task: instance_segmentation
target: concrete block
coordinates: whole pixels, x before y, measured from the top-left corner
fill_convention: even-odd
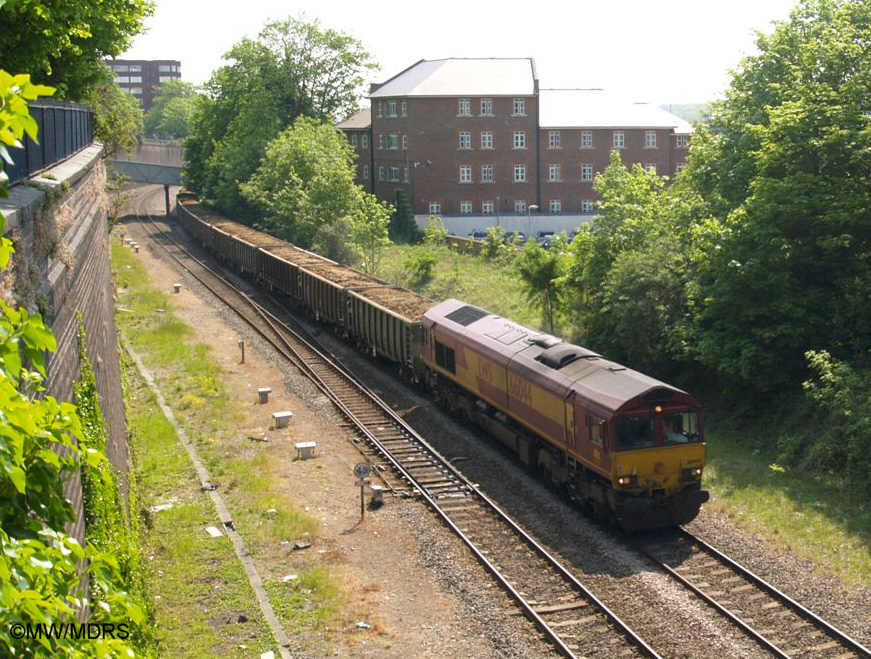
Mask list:
[[[280,412],[274,412],[273,417],[276,429],[285,428],[294,414],[290,411],[282,411]]]
[[[316,442],[297,442],[295,445],[298,459],[305,460],[312,458],[316,447]]]

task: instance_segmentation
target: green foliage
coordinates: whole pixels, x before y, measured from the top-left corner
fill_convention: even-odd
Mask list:
[[[428,224],[424,232],[424,241],[427,245],[434,246],[443,246],[449,234],[441,218],[436,216],[430,216]]]
[[[409,284],[414,290],[419,290],[432,280],[438,259],[435,253],[428,249],[423,249],[418,251],[410,252],[404,262],[404,268],[409,278]]]
[[[493,226],[486,229],[486,237],[483,252],[486,258],[493,259],[500,255],[505,250],[504,241],[505,230],[503,226]]]
[[[249,182],[239,185],[243,195],[262,215],[261,226],[267,231],[304,247],[309,247],[320,226],[344,218],[350,228],[350,241],[361,253],[365,264],[377,262],[378,247],[386,244],[390,209],[354,183],[354,156],[351,148],[341,132],[330,124],[306,117],[299,117],[290,128],[284,131],[268,145],[262,162]]]
[[[315,232],[312,243],[312,248],[315,252],[344,265],[355,267],[359,265],[362,257],[354,248],[348,240],[351,233],[351,227],[347,219],[340,218],[329,222],[325,222]]]
[[[394,205],[395,211],[390,221],[389,234],[391,241],[411,244],[415,244],[421,240],[423,236],[415,221],[413,211],[407,194],[403,188],[397,188],[394,197]]]
[[[104,68],[105,75],[103,79],[95,83],[89,92],[88,101],[93,110],[93,127],[94,137],[105,145],[110,154],[117,150],[129,151],[137,145],[143,131],[143,115],[136,99],[111,80],[111,75],[106,67]]]
[[[187,137],[190,131],[190,124],[196,108],[198,94],[197,89],[193,84],[177,80],[172,80],[161,84],[150,108],[144,117],[144,131],[147,136],[175,139],[182,139]]]
[[[871,252],[871,163],[871,128],[865,91],[871,81],[871,1],[805,0],[799,3],[789,20],[758,40],[759,54],[744,60],[724,101],[714,106],[710,131],[702,131],[694,142],[689,175],[725,227],[707,261],[701,264],[698,280],[699,359],[729,377],[767,393],[793,387],[807,375],[804,351],[826,347],[843,359],[863,359],[871,346],[871,306],[858,291],[869,283],[869,256]]]
[[[131,657],[129,644],[119,638],[81,639],[55,638],[32,641],[12,637],[13,624],[50,624],[76,620],[83,605],[90,606],[86,622],[137,625],[143,622],[143,612],[124,591],[118,589],[119,568],[115,557],[90,546],[84,548],[64,531],[65,525],[75,520],[74,508],[64,495],[64,481],[81,466],[96,467],[104,458],[99,451],[83,449],[77,442],[83,439],[82,426],[73,406],[44,395],[44,353],[56,349],[55,340],[38,315],[30,316],[23,310],[14,310],[0,302],[0,436],[0,651],[6,656],[83,659],[94,656],[109,657]],[[12,245],[4,237],[0,241],[0,269],[7,266]],[[82,575],[92,583],[91,600],[83,602],[79,588]],[[25,360],[35,371],[24,367]]]
[[[31,71],[35,80],[57,87],[60,98],[81,101],[87,100],[91,89],[104,79],[102,58],[116,56],[128,48],[133,37],[142,30],[144,19],[153,13],[153,3],[149,0],[102,0],[98,2],[71,2],[67,0],[11,0],[0,4],[0,22],[4,28],[0,32],[0,61],[10,70]]]
[[[528,300],[542,311],[542,323],[549,332],[553,333],[558,309],[558,281],[565,275],[566,257],[563,251],[565,243],[557,238],[557,244],[547,251],[533,241],[529,241],[514,264],[519,275]]]
[[[326,121],[335,116],[350,116],[356,110],[365,72],[375,67],[368,55],[357,40],[329,29],[321,29],[318,23],[290,18],[266,24],[257,40],[243,39],[224,56],[230,63],[216,70],[206,85],[206,95],[198,99],[193,113],[191,133],[186,141],[187,182],[205,200],[231,216],[252,221],[259,218],[258,213],[239,192],[239,184],[249,181],[263,158],[267,145],[301,115]]]
[[[25,134],[33,141],[37,141],[37,124],[29,113],[26,102],[42,96],[53,95],[54,88],[34,84],[30,82],[30,76],[25,74],[13,76],[0,68],[0,156],[8,164],[14,164],[7,147],[23,148],[22,140]],[[4,171],[0,171],[0,196],[7,197],[8,176]]]

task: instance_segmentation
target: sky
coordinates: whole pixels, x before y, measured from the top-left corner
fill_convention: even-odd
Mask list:
[[[633,101],[659,104],[702,103],[721,97],[730,80],[729,71],[737,66],[742,57],[755,53],[755,31],[770,32],[772,21],[787,19],[796,0],[734,0],[728,3],[709,0],[597,0],[497,3],[490,0],[438,0],[434,2],[390,2],[287,0],[157,0],[154,16],[147,21],[148,32],[135,38],[133,45],[122,57],[133,59],[180,59],[183,79],[201,85],[223,61],[223,54],[245,36],[255,37],[266,22],[291,16],[319,21],[321,25],[354,36],[382,67],[372,75],[372,81],[382,82],[420,59],[441,59],[449,57],[534,57],[541,88],[602,88]]]

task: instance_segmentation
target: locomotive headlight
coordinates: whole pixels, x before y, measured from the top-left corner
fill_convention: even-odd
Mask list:
[[[700,480],[702,473],[702,468],[700,467],[684,468],[683,470],[684,480]]]
[[[617,478],[617,484],[621,486],[628,486],[637,484],[637,475],[622,475]]]

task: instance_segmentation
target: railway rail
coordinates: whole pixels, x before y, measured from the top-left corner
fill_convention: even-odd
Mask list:
[[[781,659],[871,659],[871,651],[767,582],[739,563],[684,529],[656,534],[655,538],[634,542],[636,547],[684,586],[731,621],[772,655]]]
[[[323,351],[305,339],[183,248],[146,211],[143,215],[154,229],[149,238],[267,340],[286,358],[300,368],[336,406],[363,439],[406,481],[460,539],[559,653],[567,657],[644,657],[658,659],[659,655],[557,560],[482,493],[384,403]]]

